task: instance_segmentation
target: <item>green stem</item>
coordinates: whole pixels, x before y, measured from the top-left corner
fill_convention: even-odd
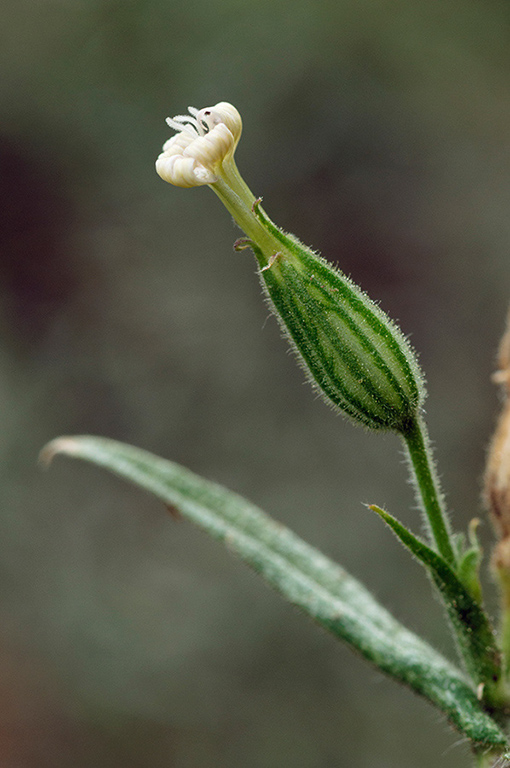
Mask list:
[[[456,559],[451,541],[451,534],[437,475],[434,467],[426,425],[421,418],[417,417],[411,424],[409,430],[403,436],[407,447],[417,489],[419,493],[424,511],[427,516],[432,536],[438,551],[449,564],[454,568],[456,567]]]
[[[277,253],[281,247],[278,241],[261,223],[254,210],[255,197],[240,175],[232,158],[228,162],[224,162],[218,180],[210,186],[225,206],[241,229],[245,232],[247,236],[255,242],[268,263],[269,257]]]

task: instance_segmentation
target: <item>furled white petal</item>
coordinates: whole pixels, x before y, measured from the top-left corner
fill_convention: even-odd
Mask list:
[[[193,158],[175,154],[170,156],[163,153],[158,158],[156,162],[156,169],[161,178],[174,185],[181,187],[193,187],[212,183],[216,181],[216,177],[210,170],[199,164]]]
[[[242,122],[238,111],[228,102],[220,102],[216,106],[200,109],[189,107],[190,116],[180,115],[167,119],[168,125],[178,132],[164,144],[163,151],[156,161],[156,170],[163,179],[177,186],[188,187],[214,183],[218,178],[221,164],[233,155],[242,131]]]

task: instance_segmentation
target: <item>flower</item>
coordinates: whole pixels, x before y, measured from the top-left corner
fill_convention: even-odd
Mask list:
[[[248,237],[236,242],[236,251],[251,247],[258,261],[260,278],[272,308],[314,384],[333,405],[356,421],[374,429],[388,429],[409,435],[419,415],[425,395],[422,376],[413,351],[400,329],[349,278],[272,222],[239,173],[234,160],[234,152],[241,134],[242,124],[238,111],[229,103],[221,102],[212,107],[199,110],[189,107],[190,116],[180,115],[166,121],[178,133],[165,144],[156,164],[158,174],[168,182],[183,187],[209,185]]]
[[[192,187],[215,183],[221,174],[221,165],[232,159],[242,131],[242,121],[239,113],[234,106],[226,102],[220,102],[214,106],[199,110],[193,107],[188,108],[190,115],[178,115],[165,121],[178,133],[164,144],[163,149],[156,162],[157,173],[167,182],[180,187]]]

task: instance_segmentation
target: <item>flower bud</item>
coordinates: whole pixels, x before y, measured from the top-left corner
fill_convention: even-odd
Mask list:
[[[156,162],[156,170],[164,180],[177,186],[190,187],[214,183],[217,179],[220,166],[227,159],[233,155],[241,134],[242,126],[240,115],[234,107],[226,102],[221,102],[212,107],[199,110],[193,107],[189,107],[190,116],[180,115],[167,119],[168,125],[179,132],[164,144],[163,149]]]
[[[166,143],[156,165],[158,173],[167,181],[185,187],[209,184],[249,238],[238,242],[238,250],[251,246],[259,263],[261,280],[271,305],[282,327],[288,335],[313,384],[331,403],[356,421],[374,429],[387,429],[407,434],[415,422],[425,395],[421,374],[414,354],[407,340],[395,324],[348,278],[292,236],[283,232],[269,219],[239,174],[233,156],[242,128],[240,115],[232,105],[220,101],[215,107],[199,110],[189,107],[191,116],[178,116],[167,122],[179,133]]]
[[[261,265],[260,276],[271,305],[283,329],[288,335],[313,385],[334,405],[357,422],[374,429],[387,429],[406,434],[416,418],[425,396],[422,378],[415,356],[407,340],[399,329],[379,307],[346,276],[295,238],[278,230],[266,220],[279,242],[279,249],[268,259],[256,244],[251,244]]]

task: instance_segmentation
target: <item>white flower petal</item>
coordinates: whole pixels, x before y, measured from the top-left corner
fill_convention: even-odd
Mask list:
[[[200,110],[189,106],[190,115],[178,115],[166,121],[177,133],[164,144],[163,151],[156,161],[156,170],[163,179],[177,186],[188,187],[214,183],[221,171],[221,164],[233,155],[242,131],[242,122],[238,111],[228,102],[220,102],[214,106]]]

